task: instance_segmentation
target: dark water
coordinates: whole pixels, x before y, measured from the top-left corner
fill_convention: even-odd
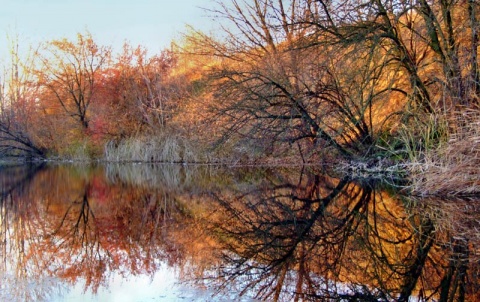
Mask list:
[[[226,168],[198,166],[133,164],[129,165],[14,167],[0,169],[1,198],[0,203],[0,301],[229,301],[274,300],[287,301],[480,301],[479,284],[480,201],[473,200],[416,199],[400,195],[397,190],[384,184],[331,176],[316,168]]]

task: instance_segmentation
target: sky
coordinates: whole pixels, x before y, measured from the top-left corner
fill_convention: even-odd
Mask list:
[[[146,47],[150,53],[156,53],[169,46],[172,40],[180,36],[180,32],[185,31],[187,24],[204,31],[211,31],[214,27],[212,20],[202,8],[213,6],[211,0],[0,0],[0,56],[4,57],[8,53],[7,36],[17,36],[21,45],[35,45],[42,41],[65,38],[75,40],[77,32],[84,33],[88,30],[92,35],[97,44],[114,47],[114,50],[120,50],[125,40],[134,46],[141,45]]]

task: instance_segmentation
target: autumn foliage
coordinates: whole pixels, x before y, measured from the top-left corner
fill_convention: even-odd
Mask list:
[[[232,0],[228,4],[220,0],[210,11],[222,26],[221,34],[214,36],[190,29],[168,49],[152,55],[147,49],[126,44],[120,53],[113,53],[111,47],[98,45],[90,33],[78,34],[76,41],[62,39],[45,42],[26,59],[20,58],[13,47],[11,63],[3,79],[0,123],[1,155],[35,158],[105,159],[106,154],[114,154],[117,161],[129,161],[136,157],[127,150],[150,150],[140,160],[166,161],[158,154],[174,148],[175,162],[284,163],[316,163],[333,159],[366,160],[382,158],[423,160],[423,152],[448,140],[450,134],[460,132],[466,121],[461,119],[463,112],[479,112],[480,74],[478,64],[479,8],[475,1],[301,1]],[[431,120],[442,121],[432,125]]]

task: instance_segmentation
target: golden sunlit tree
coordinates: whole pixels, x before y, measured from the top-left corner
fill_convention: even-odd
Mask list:
[[[196,53],[222,62],[211,67],[209,74],[213,80],[214,109],[216,114],[212,119],[212,123],[222,128],[222,142],[233,142],[242,148],[246,147],[261,154],[274,154],[279,151],[297,149],[302,158],[326,147],[331,147],[344,156],[376,156],[383,150],[379,143],[402,127],[410,127],[414,135],[422,134],[420,129],[411,124],[412,116],[423,122],[442,111],[450,109],[475,108],[478,104],[478,4],[474,1],[404,1],[400,0],[342,1],[275,1],[259,0],[247,1],[234,0],[226,2],[217,0],[217,7],[210,12],[224,22],[220,38],[198,33],[188,35],[191,43],[196,44]],[[436,128],[432,138],[441,135]]]
[[[109,47],[98,46],[94,41],[90,33],[77,35],[77,41],[73,42],[66,39],[56,40],[51,41],[45,44],[43,48],[37,54],[39,67],[36,71],[39,83],[51,93],[51,97],[55,100],[41,100],[41,102],[50,102],[55,101],[61,106],[67,116],[80,123],[81,127],[86,130],[89,126],[89,109],[96,92],[97,80],[96,75],[110,63],[110,57],[111,51]]]
[[[237,149],[251,148],[249,153],[272,154],[298,147],[299,152],[302,156],[305,148],[309,152],[320,145],[331,146],[343,154],[349,154],[348,150],[340,144],[340,138],[321,121],[327,112],[318,105],[325,100],[314,95],[318,89],[326,92],[331,89],[331,94],[325,92],[324,97],[336,98],[338,95],[323,61],[318,61],[318,53],[293,47],[295,43],[307,33],[301,28],[290,21],[302,5],[296,2],[242,1],[231,1],[231,3],[218,3],[219,8],[216,13],[232,23],[224,32],[225,37],[218,40],[208,36],[199,34],[190,36],[191,43],[196,43],[201,55],[208,55],[220,62],[210,67],[214,101],[212,105],[215,115],[211,122],[222,129],[221,142],[237,144]]]
[[[381,51],[389,60],[389,66],[398,66],[401,72],[400,76],[407,76],[411,85],[410,96],[413,102],[426,111],[431,113],[439,109],[441,104],[471,106],[476,104],[479,85],[478,54],[478,4],[474,1],[388,1],[372,0],[363,2],[349,1],[334,3],[327,1],[308,1],[308,13],[297,21],[310,29],[313,38],[319,42],[342,45],[363,43],[373,51]]]
[[[306,25],[314,22],[309,1],[257,1],[232,1],[226,4],[219,2],[215,14],[231,23],[224,28],[224,36],[218,40],[203,34],[190,35],[190,43],[196,43],[199,55],[214,57],[222,63],[211,66],[210,75],[213,82],[214,100],[211,106],[216,114],[212,119],[213,123],[223,128],[223,142],[235,141],[240,148],[248,146],[260,154],[280,154],[297,150],[303,161],[326,147],[335,149],[342,156],[373,155],[380,130],[386,122],[387,116],[399,108],[398,104],[388,101],[392,98],[407,98],[406,81],[395,79],[399,68],[387,68],[389,58],[379,51],[372,51],[362,43],[343,46],[333,44],[321,39],[317,29]]]
[[[439,188],[448,186],[451,191],[470,193],[478,188],[478,174],[478,162],[478,135],[477,126],[479,119],[479,87],[478,44],[479,14],[478,1],[388,1],[373,0],[361,2],[353,1],[332,2],[328,1],[308,1],[308,13],[297,21],[309,29],[310,34],[307,38],[312,46],[321,43],[343,48],[361,45],[373,54],[377,53],[382,55],[384,59],[383,69],[388,72],[396,69],[395,82],[409,82],[402,90],[404,97],[398,100],[402,106],[396,115],[401,117],[396,126],[392,128],[389,146],[396,154],[398,149],[411,160],[420,163],[411,168],[412,180],[428,179],[428,183],[433,184],[428,191],[433,192]],[[453,171],[454,168],[462,172],[459,179],[446,178],[444,171]]]

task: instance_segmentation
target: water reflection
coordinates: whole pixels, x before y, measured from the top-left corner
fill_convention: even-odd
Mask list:
[[[430,300],[451,301],[478,301],[479,244],[477,230],[480,225],[478,201],[455,201],[455,209],[445,209],[446,201],[418,200],[401,198],[374,184],[359,184],[347,178],[335,179],[317,173],[303,172],[296,174],[290,172],[266,178],[248,189],[230,190],[221,190],[212,195],[212,199],[219,207],[214,219],[212,230],[225,251],[222,262],[210,276],[212,281],[219,282],[220,286],[231,288],[233,283],[241,286],[235,289],[255,293],[260,299],[293,301],[302,300],[342,301],[408,301],[413,298],[422,301]],[[469,212],[460,210],[466,206],[470,208]]]
[[[154,182],[133,183],[128,177],[132,170],[112,167],[73,167],[61,166],[56,168],[24,167],[3,169],[1,174],[2,190],[0,221],[2,267],[0,273],[2,279],[2,293],[4,300],[30,301],[49,300],[63,290],[68,290],[68,285],[85,282],[85,288],[95,293],[100,286],[107,286],[114,274],[126,276],[146,275],[151,277],[165,265],[182,266],[186,259],[184,234],[194,235],[197,231],[188,224],[189,217],[188,210],[177,197],[181,190],[186,190],[188,182],[184,173],[165,167],[156,171],[162,170],[164,183],[160,182],[153,186]],[[182,181],[175,185],[179,175],[183,175]],[[145,174],[139,173],[138,181]],[[152,175],[159,175],[154,171],[150,171]]]
[[[479,265],[479,202],[474,200],[446,201],[401,197],[392,190],[373,183],[363,183],[347,178],[334,178],[313,169],[228,169],[174,165],[109,165],[105,166],[10,167],[0,170],[1,195],[0,212],[1,299],[15,301],[48,301],[69,292],[78,283],[93,294],[101,288],[113,288],[112,282],[120,277],[140,276],[155,280],[166,267],[174,268],[176,279],[194,281],[195,285],[218,290],[217,301],[232,299],[232,295],[254,296],[261,300],[384,301],[433,300],[448,301],[474,301],[480,299],[478,283]],[[192,289],[199,301],[208,299]],[[152,282],[149,287],[161,286]]]

